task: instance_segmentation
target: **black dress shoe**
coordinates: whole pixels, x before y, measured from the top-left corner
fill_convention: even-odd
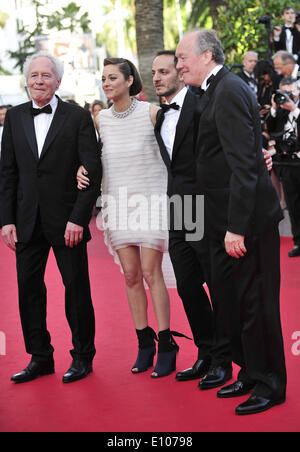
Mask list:
[[[241,404],[237,407],[235,411],[237,415],[247,415],[254,414],[266,411],[275,406],[281,404],[285,402],[285,396],[280,399],[273,400],[258,396],[254,395],[252,395],[247,401]]]
[[[198,386],[201,390],[212,389],[223,385],[232,378],[232,368],[225,368],[221,366],[216,366],[218,367],[212,367],[204,378],[198,384]]]
[[[253,389],[255,385],[253,384],[247,384],[239,380],[234,383],[223,388],[217,392],[217,397],[222,398],[229,398],[242,396],[249,393]]]
[[[300,256],[300,248],[299,246],[295,246],[288,254],[289,257],[296,257]]]
[[[55,372],[54,367],[54,362],[55,361],[51,360],[48,362],[37,362],[32,360],[26,368],[21,372],[11,377],[11,381],[15,383],[23,383],[31,381],[41,376],[50,375],[54,373]]]
[[[198,359],[192,367],[177,373],[176,376],[176,380],[179,381],[186,381],[203,378],[207,373],[209,370],[210,364],[210,360],[202,360]]]
[[[92,366],[92,362],[87,362],[79,360],[73,360],[72,364],[70,368],[63,377],[63,383],[71,383],[82,379],[88,376],[93,370]]]

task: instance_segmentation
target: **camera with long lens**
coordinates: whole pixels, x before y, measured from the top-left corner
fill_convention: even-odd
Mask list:
[[[267,27],[269,27],[271,24],[271,16],[268,14],[266,14],[266,15],[262,17],[258,17],[257,19],[257,23],[260,24],[262,24],[266,26]]]
[[[294,98],[292,93],[288,91],[282,90],[276,90],[274,97],[274,101],[278,107],[284,104],[289,102],[290,100],[294,101]]]
[[[260,24],[264,25],[268,31],[271,31],[271,15],[267,14],[261,17],[258,17],[256,20],[257,23]]]

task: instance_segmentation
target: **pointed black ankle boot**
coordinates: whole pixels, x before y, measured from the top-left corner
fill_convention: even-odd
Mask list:
[[[155,340],[158,340],[155,331],[151,327],[147,326],[147,327],[141,330],[136,330],[137,335],[139,344],[139,349],[137,359],[131,370],[133,374],[134,373],[139,373],[147,371],[149,367],[153,366],[154,357],[156,353],[156,349]]]

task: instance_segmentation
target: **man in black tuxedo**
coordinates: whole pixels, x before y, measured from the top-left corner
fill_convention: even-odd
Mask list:
[[[169,251],[176,278],[178,292],[182,300],[198,352],[197,360],[192,367],[178,373],[175,378],[179,381],[186,381],[206,377],[199,384],[199,389],[209,389],[221,386],[232,376],[232,359],[229,341],[224,326],[223,316],[216,305],[212,311],[209,300],[203,286],[205,279],[203,267],[209,268],[205,240],[199,240],[199,235],[195,229],[195,224],[202,212],[197,200],[200,193],[196,176],[195,144],[198,131],[198,121],[196,109],[199,98],[186,88],[176,68],[176,62],[175,51],[164,50],[157,53],[152,66],[153,82],[158,96],[166,98],[166,102],[158,113],[155,131],[161,154],[168,171],[168,197],[170,201],[169,236]],[[266,157],[266,164],[270,165],[270,160]]]
[[[232,362],[230,344],[221,322],[217,326],[218,335],[214,339],[215,323],[218,318],[214,319],[210,302],[203,285],[205,281],[203,269],[203,265],[207,265],[204,241],[199,239],[195,226],[196,220],[202,213],[200,205],[197,201],[196,164],[195,157],[195,141],[198,123],[195,111],[198,99],[190,90],[185,87],[176,68],[175,52],[169,51],[160,51],[154,61],[152,67],[153,81],[158,97],[163,96],[167,101],[158,113],[155,131],[161,154],[168,171],[168,187],[167,192],[170,202],[169,217],[169,252],[175,274],[178,292],[184,307],[198,352],[197,360],[192,367],[178,373],[175,378],[179,381],[184,381],[203,378],[209,371],[213,354],[213,368],[217,369],[214,376],[214,387],[223,385],[228,379],[226,374],[232,375]]]
[[[46,290],[44,275],[49,252],[52,247],[65,287],[66,314],[72,333],[73,350],[71,354],[74,361],[62,380],[67,383],[86,377],[92,370],[92,363],[95,353],[94,339],[95,331],[95,321],[90,289],[87,253],[87,242],[91,239],[88,227],[92,208],[99,192],[101,173],[100,159],[97,153],[98,147],[90,114],[81,108],[61,101],[55,94],[60,84],[64,69],[60,62],[49,54],[39,53],[26,60],[24,72],[32,101],[13,108],[6,115],[2,144],[1,167],[1,200],[3,225],[2,234],[5,244],[16,252],[20,313],[26,350],[33,357],[28,367],[11,378],[13,382],[22,383],[54,372],[53,348],[46,324]],[[76,179],[77,167],[83,163],[90,173],[91,187],[84,192],[78,192]]]
[[[244,54],[243,59],[243,70],[237,73],[237,75],[243,79],[250,87],[254,93],[255,94],[257,94],[258,89],[258,85],[254,72],[255,67],[258,61],[258,54],[253,51],[249,51]]]
[[[273,32],[273,42],[275,51],[277,52],[281,50],[284,50],[292,54],[295,60],[299,62],[300,42],[300,33],[295,25],[296,19],[296,15],[294,9],[288,6],[283,9],[283,13],[282,18],[284,22],[284,27],[275,26]]]
[[[201,87],[204,93],[198,105],[199,127],[197,146],[197,163],[198,181],[202,186],[205,199],[205,235],[207,236],[211,263],[210,286],[215,304],[223,303],[224,322],[228,327],[234,360],[241,368],[237,382],[219,391],[218,397],[236,397],[253,391],[250,398],[235,409],[237,414],[251,414],[267,410],[285,401],[286,373],[279,304],[280,280],[280,243],[278,223],[283,217],[277,196],[263,161],[261,127],[257,101],[247,85],[224,67],[224,56],[221,44],[213,30],[200,30],[186,34],[179,43],[176,54],[178,58],[177,68],[181,73],[186,84]]]

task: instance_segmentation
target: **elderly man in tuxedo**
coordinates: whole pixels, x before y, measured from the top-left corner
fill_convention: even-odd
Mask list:
[[[169,251],[177,282],[177,289],[182,301],[193,334],[194,342],[198,351],[197,359],[192,367],[177,373],[176,377],[177,381],[185,381],[207,377],[198,383],[199,389],[209,389],[224,385],[232,376],[232,360],[230,344],[224,326],[224,321],[221,310],[215,305],[213,310],[203,286],[205,281],[209,282],[209,278],[204,276],[205,271],[209,266],[205,240],[200,240],[195,227],[196,219],[202,216],[202,211],[197,201],[200,193],[197,181],[195,148],[198,123],[197,109],[198,97],[185,86],[176,65],[175,51],[163,50],[158,52],[152,66],[153,81],[158,97],[163,96],[166,100],[157,116],[155,131],[161,154],[168,171],[168,196],[170,200],[170,212]],[[270,166],[272,162],[269,156],[265,153],[266,165]]]
[[[214,319],[210,302],[203,285],[205,281],[203,265],[207,267],[205,247],[205,241],[199,239],[193,223],[197,217],[202,214],[197,198],[198,191],[197,187],[195,157],[195,139],[198,125],[196,111],[196,107],[198,99],[184,84],[176,67],[175,51],[162,50],[158,53],[152,64],[153,81],[158,97],[164,96],[166,100],[158,114],[155,128],[155,132],[162,157],[168,171],[168,196],[170,200],[169,239],[169,251],[176,278],[178,292],[184,307],[198,352],[198,356],[192,367],[177,373],[176,378],[179,382],[203,378],[211,368],[215,369],[214,375],[210,383],[211,387],[220,386],[224,384],[232,374],[232,360],[230,346],[222,324],[222,320],[218,323],[218,316]],[[216,325],[219,333],[215,336]]]
[[[197,174],[205,199],[205,233],[207,237],[211,264],[210,288],[214,302],[223,304],[224,321],[230,334],[233,359],[241,368],[236,382],[218,391],[218,396],[224,398],[240,396],[252,392],[250,398],[236,408],[236,414],[243,415],[261,412],[285,401],[286,385],[286,372],[279,304],[280,280],[280,247],[278,223],[283,217],[277,196],[263,161],[261,128],[257,102],[251,90],[240,78],[228,71],[224,64],[225,59],[221,44],[213,30],[199,30],[185,35],[179,43],[176,54],[178,58],[178,67],[186,84],[201,87],[203,94],[198,105],[199,127],[197,146]]]
[[[16,383],[22,383],[54,372],[53,348],[46,323],[46,290],[44,275],[49,252],[52,247],[65,287],[65,301],[66,315],[72,334],[73,348],[71,352],[73,360],[71,366],[62,379],[66,384],[87,376],[92,370],[92,364],[95,353],[94,337],[95,333],[95,321],[90,288],[87,253],[87,243],[90,239],[89,224],[92,208],[99,192],[101,175],[101,169],[97,143],[90,114],[80,107],[64,102],[54,94],[60,85],[63,74],[63,65],[49,53],[34,54],[25,64],[24,72],[31,98],[30,102],[15,107],[7,112],[2,139],[1,176],[2,236],[6,245],[16,253],[20,313],[26,350],[32,357],[28,367],[11,378]],[[91,187],[84,192],[77,191],[76,174],[79,164],[84,164],[90,173]]]

